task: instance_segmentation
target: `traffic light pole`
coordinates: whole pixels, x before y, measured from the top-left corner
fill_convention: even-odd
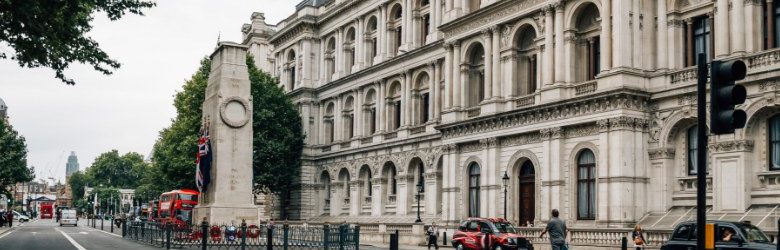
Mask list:
[[[705,245],[706,204],[706,185],[707,163],[707,135],[706,116],[707,108],[706,104],[707,90],[706,92],[708,70],[706,62],[706,58],[704,54],[698,54],[698,72],[697,95],[697,139],[696,154],[697,196],[697,214],[696,218],[697,248],[699,250],[705,250]]]

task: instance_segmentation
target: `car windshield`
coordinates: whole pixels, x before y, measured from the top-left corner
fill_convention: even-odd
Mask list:
[[[495,227],[497,228],[500,233],[516,233],[516,231],[514,227],[511,224],[503,222],[498,222],[500,223],[494,223]]]
[[[768,243],[770,242],[768,238],[761,230],[754,226],[749,224],[741,224],[740,227],[744,234],[748,238],[744,240],[748,242],[763,243]]]

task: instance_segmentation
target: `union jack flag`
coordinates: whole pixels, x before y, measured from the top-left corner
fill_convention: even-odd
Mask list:
[[[198,140],[198,152],[196,158],[196,184],[200,192],[205,192],[207,188],[210,181],[210,173],[211,169],[212,159],[208,129],[204,129],[201,134],[201,136]]]

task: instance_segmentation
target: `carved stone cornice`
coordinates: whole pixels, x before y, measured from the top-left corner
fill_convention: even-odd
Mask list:
[[[542,140],[542,136],[540,132],[532,132],[528,133],[505,137],[500,139],[500,145],[503,147],[511,146],[524,145],[541,142]]]
[[[580,99],[569,99],[545,105],[541,105],[518,109],[501,114],[470,119],[453,123],[436,126],[442,133],[442,137],[446,139],[473,134],[478,132],[483,133],[535,124],[583,116],[616,110],[623,110],[646,111],[649,96],[643,92],[628,90],[616,90],[591,96],[587,96]],[[542,138],[546,138],[543,132]]]
[[[564,132],[566,138],[573,138],[589,136],[596,135],[599,133],[599,128],[596,124],[590,123],[592,124],[587,124],[569,127],[568,126]]]
[[[753,140],[733,140],[729,141],[724,141],[712,143],[708,145],[709,150],[713,153],[739,152],[752,152],[754,145]]]
[[[428,180],[432,180],[437,179],[442,176],[442,173],[440,172],[427,172],[429,173],[424,173],[424,179],[425,177],[426,181]]]
[[[481,140],[479,141],[474,141],[461,144],[459,144],[458,148],[459,152],[473,152],[480,151],[484,149],[483,144],[486,146],[486,142],[482,143]]]
[[[562,138],[563,132],[563,128],[561,127],[547,127],[549,128],[544,128],[540,130],[541,137],[545,140],[558,139]]]
[[[547,0],[525,0],[521,1],[506,1],[503,3],[490,5],[487,7],[481,8],[474,13],[462,17],[446,23],[440,27],[445,37],[452,37],[468,33],[481,28],[501,19],[511,16],[515,16]]]
[[[673,159],[675,156],[675,149],[673,148],[659,148],[655,149],[652,149],[648,151],[649,157],[650,160],[665,159]]]

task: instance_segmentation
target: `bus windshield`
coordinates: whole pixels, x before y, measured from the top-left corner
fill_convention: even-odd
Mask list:
[[[179,194],[178,197],[179,200],[190,201],[197,201],[197,195],[189,194]]]

